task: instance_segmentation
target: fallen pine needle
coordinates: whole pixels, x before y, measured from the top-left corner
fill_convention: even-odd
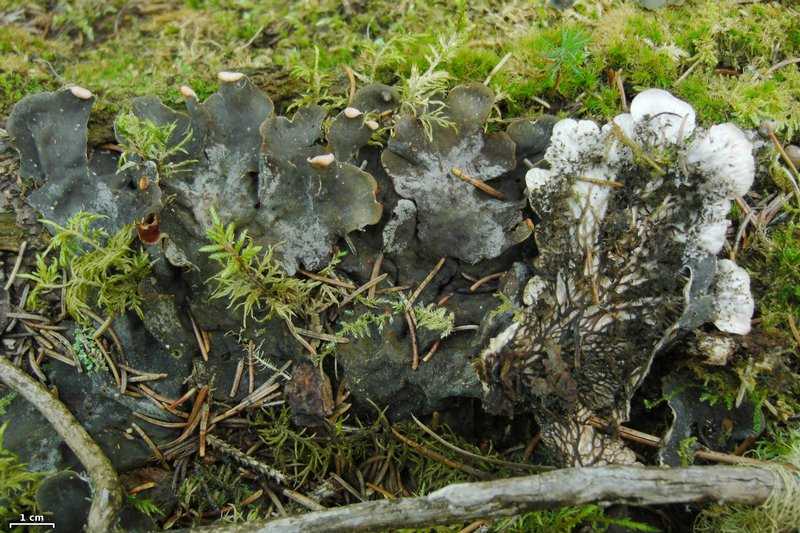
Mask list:
[[[371,489],[379,493],[388,499],[396,499],[396,496],[379,486],[370,482],[366,482],[366,486]]]
[[[350,290],[355,290],[357,287],[353,284],[345,282],[335,279],[322,276],[302,269],[298,269],[298,272],[309,278],[326,284],[335,286],[343,288]]]
[[[426,363],[431,359],[438,349],[441,342],[441,339],[436,339],[427,354],[422,358],[422,362]]]
[[[373,268],[371,275],[371,280],[377,278],[380,272],[384,256],[383,252],[381,252],[376,259]],[[368,292],[368,299],[375,299],[375,286],[371,286]]]
[[[303,506],[312,511],[319,511],[327,509],[322,505],[308,497],[295,491],[289,489],[285,489],[281,492],[288,498]]]
[[[132,423],[132,427],[139,435],[153,452],[155,456],[161,463],[163,467],[167,470],[171,470],[169,464],[164,456],[155,444],[143,430],[136,424]]]
[[[240,359],[240,360],[237,366],[231,390],[229,396],[230,398],[234,398],[239,387],[243,373],[245,363],[244,359]]]
[[[484,192],[498,199],[505,201],[507,198],[503,193],[481,181],[473,178],[465,174],[459,169],[456,167],[451,167],[451,173],[458,178],[470,184]]]
[[[493,280],[498,279],[503,276],[506,272],[499,272],[492,274],[488,275],[474,282],[469,288],[470,292],[473,292],[486,283]]]
[[[406,310],[405,317],[407,322],[412,343],[412,354],[413,352],[412,370],[416,370],[419,365],[419,354],[414,323],[413,319],[410,312]]]
[[[189,312],[189,316],[190,320],[197,343],[203,357],[204,361],[208,361],[208,351],[206,348],[206,344],[199,327],[196,321],[191,312]]]
[[[442,257],[431,271],[412,294],[405,306],[405,311],[407,312],[411,309],[413,304],[427,285],[435,276],[443,266],[447,258]]]
[[[4,287],[4,291],[8,291],[13,283],[17,274],[22,263],[23,256],[27,246],[27,241],[23,241],[20,246],[15,263],[7,282]]]
[[[134,495],[145,490],[151,489],[157,486],[157,482],[149,481],[151,482],[146,482],[131,489],[128,492],[129,495]]]
[[[619,182],[594,178],[591,178],[583,176],[579,176],[577,179],[578,181],[615,188],[623,188],[624,184]]]
[[[394,436],[410,447],[429,458],[442,463],[452,468],[455,468],[467,474],[482,480],[487,480],[492,478],[488,473],[454,461],[434,451],[430,450],[397,432],[394,428],[390,428]]]
[[[349,295],[338,304],[338,307],[342,307],[354,299],[359,295],[366,291],[370,290],[382,281],[388,277],[388,273],[385,273],[373,279],[372,279],[357,289]]]

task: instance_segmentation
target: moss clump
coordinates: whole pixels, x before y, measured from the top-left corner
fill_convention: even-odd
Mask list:
[[[598,20],[590,49],[594,61],[602,70],[619,70],[631,88],[658,87],[669,89],[693,105],[703,123],[734,121],[747,128],[757,127],[768,118],[775,121],[777,129],[789,137],[793,136],[800,125],[799,77],[795,66],[788,66],[767,74],[767,70],[775,63],[798,55],[798,31],[800,15],[795,9],[762,4],[745,7],[734,1],[705,2],[672,9],[649,11],[637,9],[632,3],[610,11]]]
[[[120,172],[130,168],[138,168],[142,163],[149,161],[154,162],[158,179],[168,179],[179,173],[189,171],[182,167],[197,162],[193,160],[187,160],[176,162],[166,160],[178,154],[187,154],[184,146],[192,139],[192,132],[190,128],[178,143],[173,145],[169,142],[177,125],[177,121],[160,127],[152,120],[142,120],[132,113],[128,112],[118,116],[116,122],[116,128],[118,135],[122,137],[121,146],[123,150],[118,163]]]
[[[53,228],[54,234],[44,252],[37,255],[36,269],[33,273],[19,275],[35,282],[27,303],[35,309],[42,306],[41,295],[45,292],[64,289],[64,302],[67,311],[78,323],[91,324],[89,315],[93,308],[98,308],[112,317],[132,310],[142,317],[141,298],[138,292],[138,285],[149,273],[151,266],[148,253],[143,250],[136,251],[131,248],[135,233],[133,225],[126,226],[114,235],[110,235],[104,230],[91,227],[93,223],[102,217],[78,211],[63,227],[53,222],[45,220],[40,221]]]
[[[219,263],[222,269],[209,279],[217,284],[211,298],[227,298],[231,308],[242,311],[245,327],[247,318],[261,322],[276,316],[282,318],[293,331],[292,319],[298,315],[305,318],[316,312],[317,305],[313,304],[312,292],[319,286],[320,282],[288,276],[278,260],[273,259],[274,247],[264,248],[255,244],[245,229],[237,235],[234,224],[223,225],[216,212],[212,209],[211,214],[213,225],[206,234],[212,243],[199,250],[209,254],[209,258]],[[335,303],[334,299],[321,304],[324,308]]]
[[[0,427],[0,496],[0,518],[5,522],[17,521],[21,512],[35,514],[38,509],[35,500],[35,494],[39,485],[46,475],[45,473],[37,473],[28,471],[28,464],[20,463],[17,456],[9,450],[3,449],[3,435],[10,422],[7,422]]]
[[[800,500],[796,497],[800,488],[800,475],[797,470],[800,466],[800,432],[797,428],[778,432],[770,441],[761,441],[751,455],[759,459],[774,462],[773,472],[783,486],[773,492],[765,503],[761,506],[730,505],[716,504],[703,511],[699,516],[695,524],[695,531],[701,532],[730,533],[745,531],[779,532],[795,530],[800,520]],[[784,465],[789,465],[795,469],[791,470]]]
[[[796,212],[791,221],[773,231],[769,238],[762,236],[757,247],[759,254],[754,265],[755,275],[764,285],[764,293],[761,303],[761,312],[765,327],[788,330],[792,319],[795,325],[800,324],[800,226],[798,219],[800,212]]]
[[[17,24],[0,29],[0,61],[6,69],[0,84],[6,94],[0,114],[21,95],[70,83],[84,85],[100,96],[95,112],[115,114],[126,97],[153,92],[168,94],[168,102],[178,103],[177,85],[190,84],[201,99],[214,91],[214,73],[234,67],[250,74],[254,81],[274,95],[279,107],[310,95],[327,97],[330,105],[341,105],[347,97],[349,83],[343,65],[349,65],[362,82],[398,83],[409,78],[413,67],[423,71],[429,64],[425,57],[439,38],[429,28],[444,28],[463,37],[462,47],[439,66],[452,77],[447,89],[460,83],[486,79],[502,58],[511,54],[504,68],[493,74],[491,84],[504,99],[499,108],[507,116],[525,116],[542,109],[541,98],[548,100],[553,110],[566,106],[607,120],[619,110],[607,75],[610,70],[620,71],[629,94],[645,87],[666,87],[689,101],[698,111],[701,122],[732,120],[749,127],[768,117],[777,121],[778,130],[790,134],[797,130],[798,69],[790,65],[765,76],[764,71],[780,60],[800,55],[800,16],[795,8],[770,4],[741,4],[733,0],[687,4],[659,10],[643,10],[633,1],[607,7],[583,2],[566,11],[548,10],[546,0],[507,2],[500,8],[488,0],[466,3],[452,1],[448,6],[415,4],[411,10],[388,0],[349,6],[330,0],[312,5],[276,2],[222,4],[209,1],[167,4],[154,12],[118,11],[93,16],[96,0],[79,0],[56,10],[64,22],[44,40],[30,30],[43,27],[44,2],[29,4]],[[55,78],[45,63],[29,63],[34,58],[48,59],[61,79]],[[732,77],[715,71],[719,66],[742,74]],[[316,81],[306,73],[324,73]]]

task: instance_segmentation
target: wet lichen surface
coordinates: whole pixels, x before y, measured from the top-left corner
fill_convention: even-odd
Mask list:
[[[0,303],[4,355],[54,391],[107,454],[130,494],[120,528],[138,531],[267,518],[372,499],[423,494],[453,482],[523,474],[553,466],[639,463],[677,466],[710,451],[737,456],[758,440],[789,439],[798,417],[798,267],[796,146],[798,141],[800,16],[789,3],[701,3],[647,11],[635,2],[577,3],[563,10],[537,2],[438,7],[361,2],[242,5],[170,4],[97,6],[88,0],[55,6],[3,6],[2,40],[2,188],[11,223],[2,227],[3,292]],[[36,472],[81,467],[32,406],[0,390],[0,414],[8,421],[3,445]],[[609,528],[620,515],[590,506],[540,512],[486,525],[494,530]],[[26,509],[2,507],[4,518],[76,507],[53,496],[82,480],[53,475],[39,489],[34,475],[13,489]],[[633,513],[640,527],[676,528],[645,510]],[[709,528],[728,510],[716,508],[697,523]],[[650,435],[655,448],[629,436],[629,427]],[[452,21],[439,36],[424,32],[446,17]],[[703,509],[680,514],[686,525]]]

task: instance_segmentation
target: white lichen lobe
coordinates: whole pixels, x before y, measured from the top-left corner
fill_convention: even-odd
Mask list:
[[[750,332],[751,326],[751,318],[754,311],[754,301],[750,289],[750,279],[748,273],[730,260],[724,259],[719,261],[714,293],[716,298],[715,304],[716,316],[714,323],[716,327],[725,332],[744,335]]]
[[[711,127],[706,134],[692,142],[686,153],[686,163],[689,169],[706,176],[706,187],[709,193],[731,200],[744,195],[751,187],[755,173],[755,162],[752,155],[753,145],[738,127],[729,122]]]
[[[648,89],[637,95],[631,103],[630,110],[634,126],[641,137],[656,146],[662,147],[677,144],[691,136],[695,128],[695,113],[691,105],[675,97],[667,91],[660,89]]]

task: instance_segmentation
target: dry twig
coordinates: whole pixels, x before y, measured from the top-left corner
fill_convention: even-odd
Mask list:
[[[593,503],[613,503],[638,505],[715,502],[761,505],[782,484],[773,472],[759,468],[722,466],[677,468],[673,469],[632,466],[608,466],[593,468],[569,468],[537,475],[481,482],[450,485],[423,497],[368,502],[264,522],[256,522],[195,529],[199,532],[210,531],[217,533],[248,533],[268,530],[272,533],[299,531],[311,533],[337,530],[353,532],[400,528],[423,527],[505,517],[538,510]]]

